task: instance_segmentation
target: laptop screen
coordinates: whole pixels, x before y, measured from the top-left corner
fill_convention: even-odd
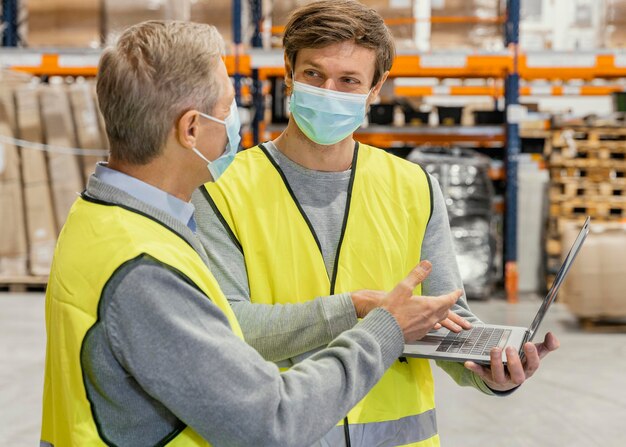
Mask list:
[[[543,301],[541,306],[529,328],[529,334],[528,341],[532,341],[533,338],[548,309],[555,299],[557,295],[558,291],[566,276],[582,245],[589,231],[590,223],[590,217],[587,217],[583,226],[572,246],[569,251],[558,272],[551,287]]]

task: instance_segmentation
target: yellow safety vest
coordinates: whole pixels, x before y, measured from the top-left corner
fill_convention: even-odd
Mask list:
[[[363,289],[390,290],[420,261],[421,247],[425,231],[431,212],[431,191],[428,177],[419,166],[402,160],[376,148],[361,144],[355,147],[355,154],[342,233],[335,262],[334,277],[329,278],[318,241],[310,224],[287,183],[282,172],[262,145],[241,152],[217,183],[205,184],[207,198],[219,212],[227,230],[244,254],[252,302],[269,304],[304,302],[320,296]],[[348,415],[351,437],[362,438],[362,445],[389,445],[389,433],[393,433],[392,442],[404,441],[396,445],[421,446],[439,446],[435,420],[433,382],[428,360],[399,359],[371,391]],[[341,423],[334,430],[344,432]],[[415,291],[418,295],[422,289],[419,285]]]
[[[241,330],[229,305],[213,276],[197,252],[177,233],[157,221],[133,211],[84,197],[75,202],[58,240],[46,294],[47,353],[46,357],[41,440],[56,447],[105,445],[96,426],[84,385],[80,357],[81,346],[86,333],[98,321],[98,306],[104,286],[114,273],[126,262],[146,254],[168,266],[174,268],[191,281],[225,313],[234,333],[243,339]],[[167,446],[209,446],[207,442],[188,427],[173,437]]]

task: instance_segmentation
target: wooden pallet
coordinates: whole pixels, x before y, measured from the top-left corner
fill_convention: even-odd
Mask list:
[[[35,291],[40,292],[45,290],[48,279],[47,277],[27,276],[18,276],[14,277],[0,277],[0,291],[14,293],[22,293],[30,291]]]
[[[551,201],[559,201],[576,198],[588,198],[594,200],[599,198],[606,199],[614,197],[626,197],[626,179],[613,181],[593,182],[586,180],[579,180],[563,178],[564,179],[556,179],[550,183],[549,196]]]
[[[609,181],[613,179],[621,180],[626,179],[626,165],[614,165],[616,166],[598,164],[592,165],[576,165],[571,163],[560,166],[550,166],[550,176],[552,180],[560,181],[569,180],[585,180],[595,182]]]
[[[550,215],[555,216],[570,218],[589,216],[596,217],[606,220],[617,220],[626,219],[626,200],[605,200],[601,201],[576,198],[560,202],[554,202],[550,204]]]
[[[622,127],[578,127],[574,128],[562,129],[553,131],[551,141],[552,147],[560,147],[568,145],[568,135],[575,143],[582,142],[588,142],[590,143],[610,141],[626,141],[626,129]]]
[[[626,333],[626,317],[622,318],[588,317],[580,317],[579,320],[580,327],[586,332],[603,333]]]
[[[560,147],[553,146],[549,158],[550,164],[561,164],[564,160],[581,159],[591,160],[595,159],[600,160],[607,160],[622,161],[626,160],[626,141],[600,141],[591,143],[586,142],[582,143],[575,143],[575,147],[564,146]]]

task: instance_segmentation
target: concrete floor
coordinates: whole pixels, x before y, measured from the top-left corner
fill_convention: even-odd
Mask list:
[[[506,398],[487,397],[472,389],[459,388],[440,370],[434,367],[440,433],[443,447],[505,446],[574,447],[626,447],[626,427],[622,427],[626,418],[626,391],[623,385],[626,377],[626,334],[590,334],[579,331],[574,318],[557,302],[542,329],[555,331],[561,342],[561,349],[547,357],[536,375],[517,392]],[[45,347],[43,294],[0,294],[0,446],[36,446],[39,439],[42,382]],[[473,311],[486,322],[528,326],[540,303],[535,299],[527,298],[517,305],[508,305],[501,300],[470,303]]]

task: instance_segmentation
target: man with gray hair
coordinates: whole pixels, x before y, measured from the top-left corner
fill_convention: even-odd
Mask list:
[[[192,192],[205,182],[217,179],[228,166],[239,144],[239,119],[232,86],[222,59],[222,40],[213,26],[178,22],[146,22],[125,30],[115,45],[102,52],[96,88],[111,146],[109,162],[98,165],[86,188],[74,204],[58,241],[46,295],[47,350],[43,399],[41,446],[191,446],[208,445],[241,446],[306,446],[316,441],[368,392],[401,353],[405,342],[423,337],[433,325],[445,320],[460,291],[428,299],[413,295],[413,290],[429,274],[430,264],[422,261],[382,299],[380,307],[365,309],[366,317],[308,360],[283,374],[244,342],[238,322],[207,265],[207,256],[195,235],[194,207],[189,203]]]

